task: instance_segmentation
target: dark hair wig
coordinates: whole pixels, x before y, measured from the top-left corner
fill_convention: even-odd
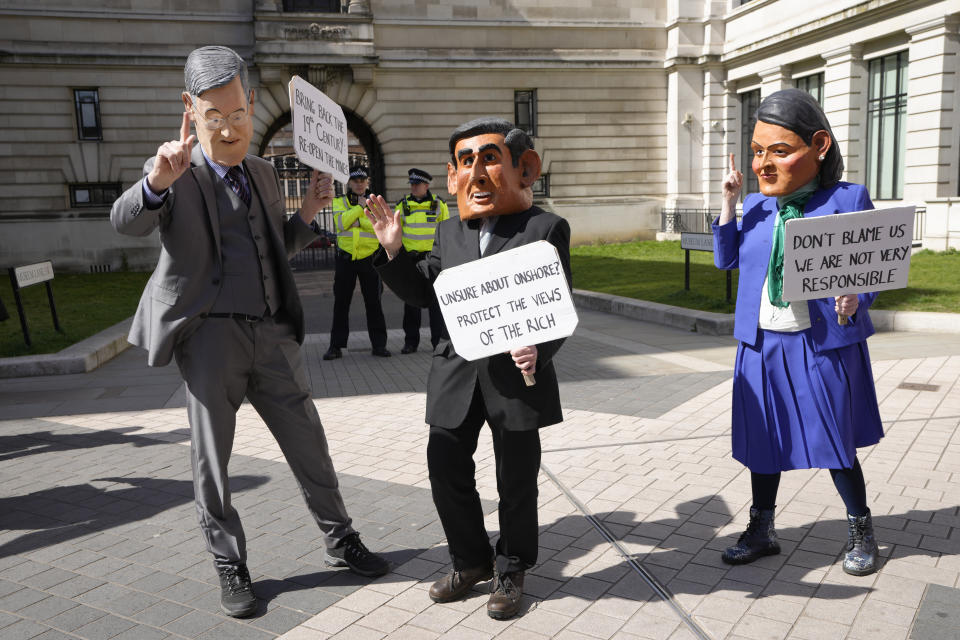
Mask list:
[[[775,92],[763,99],[757,111],[757,119],[766,123],[780,126],[797,134],[809,145],[817,131],[824,130],[829,134],[832,143],[820,168],[820,187],[829,187],[839,182],[844,168],[843,159],[828,120],[816,99],[807,92],[799,89],[792,88]]]
[[[533,141],[525,131],[517,128],[511,123],[501,118],[489,117],[482,117],[467,122],[457,127],[452,133],[449,139],[449,149],[454,167],[458,164],[454,153],[457,142],[462,139],[479,135],[494,133],[504,135],[504,144],[511,152],[512,163],[514,167],[518,166],[520,156],[528,149],[534,149]]]

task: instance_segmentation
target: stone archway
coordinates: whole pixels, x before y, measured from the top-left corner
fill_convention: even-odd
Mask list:
[[[368,79],[365,83],[362,79],[369,75],[369,69],[357,69],[347,66],[314,66],[293,68],[271,67],[261,70],[261,78],[270,78],[271,82],[266,82],[261,86],[256,113],[263,127],[259,140],[255,139],[260,157],[268,154],[272,143],[282,142],[284,133],[289,130],[291,114],[286,81],[294,74],[306,78],[343,108],[351,138],[350,155],[351,162],[364,155],[370,173],[372,190],[377,193],[386,193],[386,179],[384,154],[377,134],[364,117],[375,102],[375,92]]]
[[[363,119],[350,109],[344,108],[350,140],[348,151],[351,166],[359,162],[367,165],[371,179],[371,190],[375,193],[385,193],[385,172],[383,151],[375,133]],[[278,116],[265,131],[260,142],[257,155],[264,157],[293,155],[291,116],[290,110]]]

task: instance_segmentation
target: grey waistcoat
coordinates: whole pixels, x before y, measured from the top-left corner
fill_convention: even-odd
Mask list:
[[[256,194],[251,185],[251,206],[247,206],[223,180],[218,178],[211,170],[216,198],[221,240],[221,254],[223,269],[220,289],[211,311],[215,313],[243,313],[261,317],[267,309],[272,316],[277,310],[281,302],[279,284],[269,240],[267,226],[268,222]]]

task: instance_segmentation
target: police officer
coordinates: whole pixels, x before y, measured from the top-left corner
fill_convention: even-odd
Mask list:
[[[411,193],[396,203],[395,211],[402,211],[403,247],[414,255],[414,260],[418,260],[432,250],[436,225],[449,217],[448,207],[441,198],[432,194],[429,188],[432,177],[429,173],[421,169],[411,168],[408,172]],[[420,338],[421,308],[404,303],[403,326],[405,338],[401,354],[408,354],[417,351]],[[432,345],[436,348],[444,328],[442,313],[435,299],[428,308]]]
[[[371,224],[364,212],[367,197],[370,193],[367,169],[361,165],[350,170],[346,195],[334,199],[332,205],[334,224],[337,235],[337,246],[334,281],[334,309],[330,343],[329,347],[323,356],[324,361],[342,357],[341,349],[346,348],[349,334],[349,310],[354,289],[358,278],[365,306],[367,325],[373,356],[390,357],[391,353],[386,348],[387,333],[385,320],[381,304],[382,282],[372,266],[372,256],[379,246]]]

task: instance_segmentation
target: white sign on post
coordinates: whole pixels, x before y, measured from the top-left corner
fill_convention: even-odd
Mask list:
[[[442,271],[433,285],[450,338],[458,354],[470,361],[506,352],[512,349],[536,344],[572,335],[579,320],[556,248],[546,240],[532,243]]]
[[[54,279],[54,274],[51,261],[46,261],[39,263],[17,267],[13,270],[16,282],[17,288],[23,288],[46,281]]]
[[[298,76],[293,76],[289,84],[289,93],[294,134],[293,145],[298,159],[309,166],[323,172],[331,173],[336,180],[346,184],[349,177],[349,164],[347,152],[347,130],[346,119],[340,106],[311,84]]]
[[[785,225],[783,300],[793,301],[896,289],[907,287],[912,244],[915,206],[909,206],[788,220]]]

